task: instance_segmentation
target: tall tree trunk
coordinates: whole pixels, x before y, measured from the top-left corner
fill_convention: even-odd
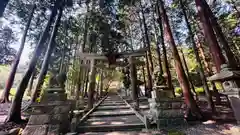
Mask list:
[[[204,53],[203,47],[198,37],[199,36],[195,36],[197,37],[197,48],[199,51],[204,63],[205,67],[206,71],[207,69],[208,76],[212,76],[213,74],[213,73],[208,62],[207,63],[206,57]],[[221,103],[221,100],[220,95],[216,87],[215,83],[211,81],[210,83],[211,83],[213,91],[214,91],[216,99],[216,103],[219,104]]]
[[[154,70],[152,56],[151,49],[150,38],[149,40],[148,30],[145,17],[142,4],[140,0],[141,11],[142,15],[142,21],[144,28],[145,39],[146,41],[148,51],[147,55],[148,53],[147,57],[148,56],[150,67],[150,71],[152,74]]]
[[[180,57],[178,53],[177,48],[174,41],[170,26],[167,14],[166,15],[166,10],[165,10],[163,1],[161,0],[159,1],[160,13],[162,13],[162,19],[164,26],[165,36],[168,41],[172,51],[175,62],[175,66],[178,78],[179,84],[180,82],[181,87],[183,90],[183,94],[185,98],[185,101],[187,105],[190,110],[188,111],[190,112],[196,115],[193,115],[199,117],[197,118],[202,118],[202,115],[199,108],[198,107],[195,100],[194,99],[190,90],[189,82],[188,81],[186,76],[181,62]]]
[[[54,25],[50,39],[48,44],[47,51],[44,57],[44,60],[41,67],[41,72],[40,70],[39,76],[37,81],[36,86],[33,92],[33,94],[31,98],[31,102],[35,102],[35,101],[38,97],[40,93],[42,85],[43,85],[45,76],[46,76],[48,69],[49,64],[51,57],[51,55],[53,51],[55,48],[56,42],[55,44],[55,39],[57,34],[58,28],[60,24],[61,19],[63,10],[63,6],[62,6],[59,11],[58,16],[57,14],[57,18]]]
[[[156,50],[158,59],[159,69],[159,76],[162,76],[163,72],[162,64],[161,61],[162,63],[161,56],[161,55],[159,43],[157,31],[158,33],[159,31],[156,25],[155,13],[154,10],[155,12],[154,8],[155,10],[154,5],[152,0],[150,1],[151,3],[152,12],[153,24],[155,31],[154,35],[155,39]]]
[[[221,65],[225,63],[225,59],[222,53],[216,38],[209,19],[209,14],[206,14],[208,13],[204,11],[205,7],[204,6],[206,5],[203,5],[201,0],[195,0],[195,1],[197,8],[199,18],[200,16],[200,21],[203,27],[203,31],[205,38],[206,36],[206,41],[208,42],[213,59],[216,67],[217,72],[220,72],[221,68]]]
[[[197,99],[197,94],[194,87],[192,80],[190,76],[189,69],[187,65],[187,64],[183,51],[181,47],[180,50],[182,57],[183,64],[186,71],[187,76],[191,87],[193,93],[194,93],[196,97]]]
[[[59,68],[58,73],[62,73],[65,68],[65,70],[66,72],[65,63],[66,65],[65,60],[66,55],[65,57],[66,50],[66,46],[67,45],[63,44],[63,48],[61,48],[61,54],[62,52],[61,56],[61,60]],[[67,36],[68,32],[67,34],[68,28],[66,20],[63,24],[64,26],[63,25],[64,29],[64,34],[66,37],[65,38],[65,42],[67,42]]]
[[[35,70],[32,74],[30,80],[28,91],[28,95],[31,96],[32,92],[33,82],[34,84],[34,79],[36,75],[36,68]]]
[[[146,62],[145,67],[146,65],[147,75],[147,79],[148,77],[147,81],[148,85],[147,84],[147,89],[145,89],[145,95],[146,97],[150,97],[151,96],[152,86],[153,88],[152,79],[152,75],[150,70],[148,57],[148,53],[149,52],[145,53]],[[147,47],[146,43],[147,44],[145,39],[146,37],[144,36],[144,32],[143,32],[144,30],[142,28],[142,23],[141,18],[139,13],[138,16],[139,14],[139,18],[141,33],[143,40],[143,47],[145,48]]]
[[[10,0],[1,0],[0,5],[0,17],[2,17],[6,7],[9,1]]]
[[[35,49],[31,60],[29,66],[22,79],[17,89],[16,94],[14,98],[7,117],[6,121],[10,122],[10,121],[18,123],[20,120],[21,122],[21,105],[23,96],[27,86],[32,73],[34,71],[37,61],[37,60],[41,53],[43,48],[44,42],[46,41],[49,29],[53,21],[55,16],[56,16],[57,10],[59,6],[59,1],[56,1],[53,8],[52,7],[52,12],[50,16],[46,26]]]
[[[87,41],[88,34],[89,24],[89,14],[88,16],[89,12],[89,3],[86,3],[87,9],[87,13],[85,17],[85,21],[84,23],[85,27],[84,28],[83,43],[80,50],[80,53],[83,53],[84,52]],[[79,76],[78,79],[76,91],[76,94],[75,99],[78,100],[79,98],[79,94],[81,89],[81,85],[82,86],[84,85],[83,74],[84,74],[83,71],[83,67],[80,66],[80,68],[78,76]],[[80,60],[80,65],[84,64],[83,63],[83,60]]]
[[[208,105],[212,110],[213,113],[217,112],[216,111],[212,98],[211,94],[210,93],[206,78],[204,72],[200,57],[199,56],[198,49],[197,51],[197,46],[194,40],[194,34],[193,34],[191,26],[186,13],[186,8],[185,8],[183,3],[182,0],[180,0],[180,4],[185,21],[187,25],[188,30],[191,41],[195,55],[197,63],[199,67],[199,71],[202,82],[205,92],[205,93],[207,97]]]
[[[209,6],[205,0],[201,0],[202,4],[201,4],[198,6],[202,5],[203,10],[204,8],[205,15],[209,15],[209,18],[212,25],[212,27],[214,30],[218,39],[219,39],[221,47],[224,50],[226,57],[227,62],[231,68],[232,66],[233,68],[237,66],[237,62],[236,61],[233,53],[230,48],[226,39],[219,24],[218,25],[217,19],[212,12]]]
[[[161,36],[160,37],[160,41],[162,45],[163,61],[163,63],[165,67],[164,67],[165,69],[167,81],[167,84],[168,88],[172,90],[173,92],[174,97],[175,95],[174,89],[172,83],[172,79],[168,63],[167,53],[165,45],[164,37],[163,26],[161,14],[159,4],[159,3],[157,0],[156,9],[157,7],[156,11],[157,9],[158,19],[159,27]]]
[[[27,35],[28,30],[30,26],[31,21],[33,17],[34,12],[36,8],[36,7],[35,3],[32,7],[31,12],[29,16],[29,18],[24,31],[23,36],[21,40],[20,48],[19,49],[14,62],[12,66],[12,69],[10,73],[5,87],[0,98],[0,103],[9,102],[9,94],[14,81],[15,76],[17,69],[20,59],[22,53],[24,48],[25,42]]]

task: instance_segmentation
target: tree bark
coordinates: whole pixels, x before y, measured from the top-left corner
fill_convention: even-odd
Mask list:
[[[2,0],[0,3],[0,17],[2,17],[6,7],[9,1],[10,0]]]
[[[207,70],[208,76],[212,76],[213,74],[213,73],[208,62],[207,63],[206,57],[204,53],[203,47],[201,43],[199,38],[198,37],[197,35],[197,48],[199,51],[202,58],[204,62],[205,68]],[[215,96],[216,98],[216,104],[220,104],[221,102],[220,94],[219,93],[214,82],[211,81],[210,83],[211,83],[213,91],[217,94]]]
[[[153,73],[154,70],[152,56],[151,49],[150,38],[149,40],[148,30],[146,22],[144,13],[143,8],[141,1],[140,2],[142,17],[142,21],[144,28],[145,39],[146,41],[148,51],[147,55],[148,53],[147,57],[148,56],[150,67],[150,73]]]
[[[28,90],[28,94],[30,97],[32,93],[32,89],[34,81],[36,74],[36,68],[35,70],[32,74],[30,80],[30,82]]]
[[[81,48],[80,51],[82,54],[85,50],[85,48],[87,41],[88,34],[89,24],[88,22],[89,18],[88,20],[89,7],[89,3],[86,3],[87,9],[87,13],[85,17],[85,21],[84,23],[85,27],[84,28],[83,43]],[[77,100],[79,99],[79,95],[81,87],[82,86],[84,85],[84,79],[83,81],[81,80],[85,77],[82,77],[84,73],[83,72],[83,67],[80,66],[80,68],[78,76],[79,76],[78,79],[77,85],[76,92],[77,93],[75,99]],[[80,65],[84,64],[83,63],[83,60],[80,60]]]
[[[182,0],[180,0],[180,5],[182,9],[182,13],[183,13],[185,21],[187,25],[188,30],[191,41],[195,55],[197,63],[199,67],[199,71],[202,82],[204,88],[208,103],[208,105],[212,110],[213,113],[217,112],[216,111],[210,92],[207,82],[207,80],[205,76],[203,68],[200,57],[199,56],[198,49],[197,51],[197,46],[194,40],[194,34],[193,34],[191,26],[186,13],[186,8],[185,8],[183,3]]]
[[[216,67],[217,72],[220,72],[221,68],[221,65],[225,63],[225,59],[222,53],[218,43],[215,35],[211,24],[209,18],[209,13],[208,15],[206,11],[204,11],[205,8],[201,0],[195,0],[195,1],[197,8],[198,16],[200,17],[200,21],[203,27],[203,31],[205,38],[206,36],[206,41],[208,42],[213,59]]]
[[[189,69],[187,65],[187,64],[183,51],[181,47],[180,50],[180,51],[182,55],[183,64],[186,71],[187,76],[191,87],[193,93],[194,93],[196,97],[197,99],[197,94],[194,87],[193,83],[190,76]]]
[[[214,30],[216,34],[216,37],[219,39],[221,47],[224,51],[226,56],[227,57],[225,57],[229,66],[233,68],[236,68],[237,64],[236,60],[235,59],[234,55],[230,48],[226,39],[219,24],[218,25],[217,19],[212,12],[209,6],[205,0],[201,0],[202,4],[199,5],[203,5],[202,7],[204,10],[205,14],[208,14],[209,16],[210,21]]]
[[[152,86],[153,86],[152,83],[152,77],[149,65],[148,54],[148,52],[145,53],[146,64],[145,64],[147,72],[147,76],[148,80],[147,79],[148,86],[147,84],[147,89],[145,89],[145,95],[146,97],[150,97],[151,96]],[[142,22],[140,16],[140,14],[137,15],[139,15],[139,19],[140,25],[141,33],[143,40],[143,46],[144,48],[147,47],[145,38],[147,37],[144,36],[144,32],[143,32],[144,30],[142,28]]]
[[[63,6],[62,6],[59,11],[58,16],[57,14],[57,18],[54,25],[50,39],[48,44],[47,51],[44,57],[44,60],[41,67],[41,71],[40,71],[38,79],[36,85],[35,90],[34,88],[33,94],[31,98],[31,102],[35,102],[39,95],[41,90],[41,88],[44,82],[44,79],[46,75],[48,70],[48,66],[51,58],[51,55],[53,51],[55,48],[56,42],[55,44],[55,39],[57,34],[58,28],[60,24],[63,10]]]
[[[161,0],[159,1],[160,13],[162,13],[162,19],[164,26],[165,36],[168,41],[172,51],[175,62],[175,66],[178,78],[178,80],[182,89],[183,89],[183,94],[185,98],[185,101],[188,107],[191,111],[191,113],[196,114],[192,116],[195,116],[201,119],[202,117],[202,115],[199,108],[198,107],[195,100],[194,99],[190,90],[190,88],[189,83],[186,76],[181,62],[180,57],[178,53],[177,48],[174,41],[170,26],[167,14],[166,15],[166,10],[165,10],[163,1]]]
[[[31,21],[33,17],[34,12],[36,8],[36,7],[35,3],[32,7],[29,17],[28,21],[25,28],[22,39],[21,40],[20,48],[19,49],[14,62],[12,66],[12,69],[10,73],[5,87],[3,92],[2,93],[0,100],[0,103],[9,102],[9,94],[14,81],[15,76],[17,69],[20,59],[22,53],[24,48],[25,42],[27,35],[27,33],[31,23]]]
[[[156,25],[156,22],[154,8],[155,10],[154,5],[152,0],[149,2],[151,2],[151,6],[153,11],[152,12],[153,24],[155,31],[154,35],[155,37],[155,42],[157,55],[158,59],[159,67],[159,76],[162,76],[163,75],[163,71],[162,64],[161,55],[159,43],[157,32],[159,31]]]
[[[164,37],[163,26],[161,14],[159,5],[159,1],[157,1],[156,8],[157,8],[156,11],[157,9],[158,19],[159,27],[161,36],[160,37],[160,41],[162,45],[163,59],[163,63],[165,67],[164,67],[165,69],[167,81],[167,84],[168,88],[172,90],[173,92],[174,97],[175,95],[174,89],[172,83],[172,79],[168,63],[167,54],[166,48],[165,45]]]
[[[35,49],[33,54],[34,54],[30,62],[29,66],[22,79],[17,89],[16,94],[14,98],[8,114],[8,116],[6,120],[7,122],[11,122],[10,121],[18,123],[20,120],[21,122],[21,104],[23,96],[27,86],[32,73],[34,71],[37,61],[37,60],[41,53],[43,48],[44,42],[46,41],[49,29],[53,21],[55,16],[56,16],[57,10],[59,6],[59,1],[56,1],[53,8],[52,7],[52,12],[50,16],[46,26]]]

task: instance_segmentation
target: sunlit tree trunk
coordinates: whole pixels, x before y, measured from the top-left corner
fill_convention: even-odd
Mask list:
[[[149,65],[150,65],[149,62],[148,57],[148,53],[149,52],[145,53],[146,65],[145,63],[147,74],[147,89],[145,89],[145,95],[146,97],[150,97],[151,96],[152,86],[153,86],[152,81],[152,77]],[[141,14],[137,14],[139,15],[139,20],[140,24],[141,34],[143,39],[142,43],[143,41],[143,47],[147,47],[146,39],[145,39],[146,37],[144,35],[144,30],[142,28],[142,24],[143,26],[142,21],[140,15]]]
[[[233,53],[230,48],[226,39],[219,24],[218,25],[217,19],[214,15],[209,6],[205,0],[201,0],[202,4],[201,4],[203,9],[205,13],[205,15],[209,15],[209,18],[212,25],[212,27],[214,30],[216,34],[216,37],[219,39],[220,43],[220,44],[222,48],[225,53],[227,62],[228,63],[230,67],[235,67],[237,66],[237,62],[236,61]]]
[[[207,62],[206,57],[204,53],[203,47],[198,37],[199,36],[195,36],[197,37],[197,45],[196,45],[200,53],[201,58],[202,57],[205,67],[206,71],[207,69],[208,76],[212,76],[213,74],[213,73],[210,67],[210,64]],[[216,99],[216,103],[219,104],[220,104],[221,100],[220,95],[216,87],[215,83],[211,81],[210,83],[211,83],[213,91],[214,91]]]
[[[209,19],[209,14],[206,14],[208,13],[204,11],[206,5],[203,5],[201,0],[195,0],[196,5],[197,7],[198,15],[200,18],[200,23],[202,24],[203,28],[203,32],[207,42],[210,48],[211,53],[216,67],[217,72],[220,72],[221,68],[221,65],[225,63],[225,59],[222,53],[213,30],[212,26]]]
[[[39,75],[36,85],[35,90],[34,88],[33,94],[31,98],[31,102],[35,102],[35,101],[38,97],[40,93],[42,85],[43,85],[45,76],[46,76],[48,69],[49,64],[51,57],[51,55],[53,51],[54,50],[56,45],[55,40],[57,34],[58,28],[60,24],[61,19],[63,10],[63,7],[60,8],[60,9],[54,25],[49,42],[48,44],[47,51],[44,57],[44,61],[43,61],[41,69]]]
[[[184,16],[185,22],[186,22],[189,33],[189,34],[193,48],[195,55],[197,63],[199,67],[199,71],[203,86],[208,100],[207,99],[209,107],[211,108],[213,113],[217,112],[216,111],[212,98],[212,96],[211,96],[207,82],[207,80],[205,76],[203,68],[200,57],[199,56],[198,49],[197,51],[197,46],[194,39],[194,34],[193,34],[191,26],[186,13],[186,8],[185,8],[183,3],[182,0],[180,0],[180,5],[182,9],[182,12]]]
[[[87,1],[86,3],[87,9],[87,13],[85,17],[84,26],[83,42],[82,47],[81,45],[80,53],[83,53],[85,51],[85,47],[87,42],[88,33],[89,25],[89,2],[91,1]],[[78,100],[79,98],[80,91],[82,86],[84,86],[83,73],[84,75],[83,69],[84,71],[83,67],[80,66],[80,70],[79,71],[77,84],[76,93],[75,99]],[[80,65],[84,64],[83,63],[83,60],[80,60]]]
[[[181,62],[180,57],[178,53],[177,48],[174,41],[170,26],[167,14],[166,15],[166,10],[165,10],[163,1],[161,0],[159,2],[160,12],[162,16],[162,19],[164,26],[165,37],[167,41],[168,41],[172,51],[173,57],[175,62],[175,66],[178,78],[178,80],[182,89],[183,89],[183,94],[185,98],[185,101],[189,109],[188,113],[195,114],[194,116],[199,117],[197,118],[202,118],[202,115],[199,108],[198,107],[195,100],[194,99],[190,89],[189,83],[185,74],[184,69]]]
[[[146,22],[144,13],[143,8],[141,1],[140,0],[141,11],[142,17],[142,21],[144,29],[144,33],[147,46],[148,52],[147,51],[148,56],[147,54],[149,61],[150,67],[150,71],[152,74],[154,70],[152,56],[151,49],[150,38],[149,40],[148,30]]]
[[[164,67],[165,69],[167,81],[167,85],[169,89],[170,88],[173,92],[174,97],[175,96],[174,87],[173,89],[172,79],[171,75],[168,61],[166,48],[165,43],[164,36],[162,19],[159,5],[159,1],[157,1],[156,8],[158,16],[158,20],[160,32],[161,36],[160,34],[160,40],[162,47],[163,59],[163,63],[165,67]]]
[[[156,25],[155,12],[154,13],[155,10],[154,5],[152,0],[149,2],[151,2],[152,12],[153,24],[155,32],[154,34],[155,40],[156,50],[158,59],[159,71],[159,76],[162,76],[163,72],[162,64],[161,55],[159,43],[157,31],[158,33],[159,31]]]
[[[29,66],[22,79],[16,91],[16,94],[14,98],[7,117],[6,121],[10,122],[10,121],[18,123],[20,120],[21,122],[21,105],[23,96],[27,86],[30,78],[35,68],[37,61],[37,60],[41,53],[43,48],[44,42],[46,41],[49,29],[53,21],[55,16],[56,16],[57,10],[59,6],[59,1],[55,2],[53,9],[52,7],[52,12],[47,23],[45,28],[43,31],[39,41],[34,51],[33,56],[30,62]]]
[[[181,47],[180,50],[182,57],[183,64],[186,71],[187,76],[191,87],[193,93],[194,93],[196,97],[197,99],[197,94],[194,87],[192,80],[190,76],[189,69],[187,65],[186,59],[184,55],[183,50]]]
[[[27,92],[28,96],[31,96],[32,93],[32,89],[34,81],[36,74],[36,68],[32,75],[30,79],[30,81],[28,89],[28,94]]]
[[[29,18],[24,31],[21,41],[20,47],[17,54],[14,62],[12,66],[12,69],[10,73],[5,87],[0,98],[0,103],[9,102],[9,94],[14,81],[15,76],[17,69],[20,59],[22,53],[24,48],[25,42],[27,35],[28,30],[30,26],[31,21],[33,17],[34,12],[36,8],[36,7],[35,3],[32,7],[31,12],[29,16]]]

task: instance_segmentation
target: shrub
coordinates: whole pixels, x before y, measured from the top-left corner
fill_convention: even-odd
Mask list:
[[[199,94],[204,94],[204,90],[203,87],[198,87],[196,88],[195,89],[196,93]]]
[[[175,93],[180,94],[183,92],[181,88],[180,87],[176,87],[175,89]]]

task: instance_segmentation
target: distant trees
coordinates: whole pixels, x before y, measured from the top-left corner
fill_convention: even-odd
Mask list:
[[[13,84],[15,75],[17,70],[18,64],[19,64],[21,55],[23,51],[27,35],[28,30],[30,26],[31,21],[33,17],[34,12],[36,8],[36,7],[35,3],[32,7],[31,13],[29,14],[29,18],[24,31],[21,42],[20,47],[17,54],[16,55],[14,62],[12,66],[12,69],[10,73],[9,72],[9,77],[7,81],[3,92],[0,98],[0,102],[2,103],[7,102],[9,102],[9,98],[8,100],[10,90]]]
[[[16,50],[10,46],[12,43],[16,41],[16,37],[13,31],[9,26],[5,26],[1,24],[0,25],[0,64],[11,64],[14,59],[14,58],[16,54]]]

